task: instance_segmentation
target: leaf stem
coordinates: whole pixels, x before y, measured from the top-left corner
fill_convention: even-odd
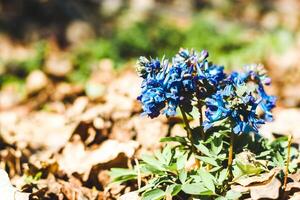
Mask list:
[[[229,151],[228,160],[228,164],[229,176],[232,177],[232,170],[233,154],[234,138],[234,134],[231,130],[230,135],[230,142]]]
[[[204,142],[205,138],[205,135],[203,127],[203,116],[202,109],[202,105],[199,99],[198,101],[198,106],[197,104],[199,114],[199,118],[200,130],[201,138]]]
[[[195,155],[197,155],[197,151],[194,145],[194,141],[191,128],[188,121],[186,114],[181,106],[179,106],[183,119],[185,126],[185,128],[187,132],[187,136],[191,143],[192,150]],[[200,162],[199,160],[195,158],[195,163],[197,168],[201,167],[200,166]]]
[[[182,115],[185,126],[187,133],[188,139],[192,140],[192,133],[191,128],[188,122],[188,120],[186,114],[182,108],[183,107],[179,107]]]
[[[289,173],[289,169],[290,157],[290,152],[292,139],[292,135],[289,135],[288,138],[287,154],[287,158],[286,162],[285,171],[284,182],[283,187],[284,191],[286,189],[287,181]]]

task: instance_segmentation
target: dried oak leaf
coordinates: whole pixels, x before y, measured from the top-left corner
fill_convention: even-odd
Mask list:
[[[61,155],[58,155],[58,161],[60,169],[70,175],[75,172],[79,174],[84,174],[83,179],[87,179],[88,175],[89,175],[90,171],[94,165],[107,165],[107,163],[113,162],[117,159],[120,159],[119,155],[123,155],[123,157],[131,158],[135,152],[138,147],[138,143],[134,141],[129,141],[125,143],[119,142],[115,140],[108,140],[104,141],[101,145],[96,148],[92,149],[85,149],[84,143],[79,139],[78,140],[75,136],[74,141],[67,143],[63,150]]]
[[[276,175],[280,172],[280,168],[275,168],[269,172],[258,175],[245,178],[239,179],[233,182],[240,184],[238,185],[233,185],[231,186],[232,190],[243,193],[248,192],[250,192],[251,199],[255,200],[260,199],[268,198],[271,199],[278,199],[281,185],[281,183],[276,177]]]
[[[281,186],[281,183],[277,178],[273,177],[269,183],[257,186],[254,186],[250,187],[250,195],[253,200],[268,198],[269,199],[278,199],[279,195],[279,191]]]

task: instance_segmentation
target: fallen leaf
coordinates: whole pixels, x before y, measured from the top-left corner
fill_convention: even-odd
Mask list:
[[[265,137],[270,138],[274,137],[271,135],[274,133],[287,134],[291,134],[293,137],[293,142],[295,142],[300,143],[300,134],[299,123],[300,113],[300,109],[294,108],[290,108],[292,109],[275,109],[274,112],[274,121],[265,124],[261,126],[260,133]]]
[[[24,193],[19,191],[14,187],[12,185],[7,174],[4,170],[0,169],[0,189],[1,199],[8,200],[29,200],[29,193]]]
[[[257,175],[249,177],[244,178],[240,178],[236,180],[234,180],[234,182],[239,184],[243,186],[251,186],[255,184],[264,184],[264,182],[268,182],[280,172],[280,169],[276,168],[274,170],[273,168],[270,172],[264,173]]]
[[[297,189],[300,190],[300,182],[289,182],[291,183],[287,183],[286,188],[286,189],[284,190],[289,191],[293,189]]]
[[[269,199],[278,199],[279,195],[279,191],[281,186],[281,182],[276,178],[275,177],[267,184],[256,186],[250,187],[250,195],[253,200],[268,198]]]
[[[94,165],[104,165],[114,161],[121,154],[130,159],[134,154],[138,146],[138,143],[134,141],[123,142],[119,142],[115,140],[107,140],[102,143],[99,147],[91,149],[85,149],[84,143],[80,139],[75,137],[73,142],[70,142],[65,146],[61,155],[58,155],[58,161],[60,169],[64,171],[70,175],[75,172],[80,174],[84,174],[85,179],[89,175],[90,171]]]

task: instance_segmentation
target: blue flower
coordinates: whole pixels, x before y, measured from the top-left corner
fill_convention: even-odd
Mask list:
[[[262,91],[258,91],[260,87],[256,87],[252,88],[248,85],[249,81],[247,73],[240,73],[234,72],[228,76],[225,86],[209,98],[206,99],[206,103],[207,109],[205,113],[207,118],[204,124],[205,129],[207,129],[214,125],[215,123],[225,119],[229,119],[228,120],[232,126],[232,129],[235,134],[248,133],[253,132],[258,134],[258,129],[261,124],[265,123],[265,119],[258,116],[257,109],[258,106],[265,105],[271,106],[270,99],[265,96],[261,97]],[[268,100],[268,105],[261,102]],[[269,109],[270,107],[266,108]]]
[[[137,62],[137,67],[136,69],[139,76],[144,78],[149,75],[151,76],[152,75],[158,72],[162,69],[162,65],[167,65],[167,61],[165,60],[162,61],[162,64],[161,63],[158,59],[151,59],[150,62],[147,58],[143,57],[140,57]]]
[[[248,71],[244,74],[245,78],[248,82],[253,82],[257,85],[256,90],[257,95],[260,99],[260,101],[259,105],[263,112],[264,112],[263,116],[266,121],[271,121],[273,118],[271,111],[275,106],[277,98],[274,96],[268,95],[265,91],[264,86],[270,85],[271,83],[271,79],[267,76],[266,71],[263,67],[264,66],[260,65],[253,64],[251,65],[246,66],[247,70]]]

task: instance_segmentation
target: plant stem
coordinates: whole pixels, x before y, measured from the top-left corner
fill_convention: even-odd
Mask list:
[[[292,139],[292,135],[289,135],[288,138],[287,157],[285,171],[284,182],[283,187],[284,191],[286,188],[287,182],[289,171],[290,156],[290,152]]]
[[[197,155],[197,151],[194,145],[194,140],[192,135],[192,131],[187,118],[186,114],[182,108],[182,107],[179,106],[183,119],[185,126],[186,132],[187,130],[187,136],[191,143],[192,150],[195,155]],[[200,162],[199,160],[195,158],[195,163],[197,168],[201,167],[200,166]]]
[[[179,107],[182,115],[185,126],[187,133],[188,138],[192,141],[192,132],[189,124],[188,121],[186,114],[182,108],[183,107]]]
[[[234,138],[234,134],[231,130],[230,135],[230,142],[229,151],[228,160],[228,164],[229,176],[232,177],[232,168],[233,156],[233,152]]]
[[[198,106],[199,117],[200,131],[201,137],[204,142],[205,139],[205,135],[203,127],[203,118],[202,109],[202,105],[200,101],[198,101],[198,105],[197,108]]]

